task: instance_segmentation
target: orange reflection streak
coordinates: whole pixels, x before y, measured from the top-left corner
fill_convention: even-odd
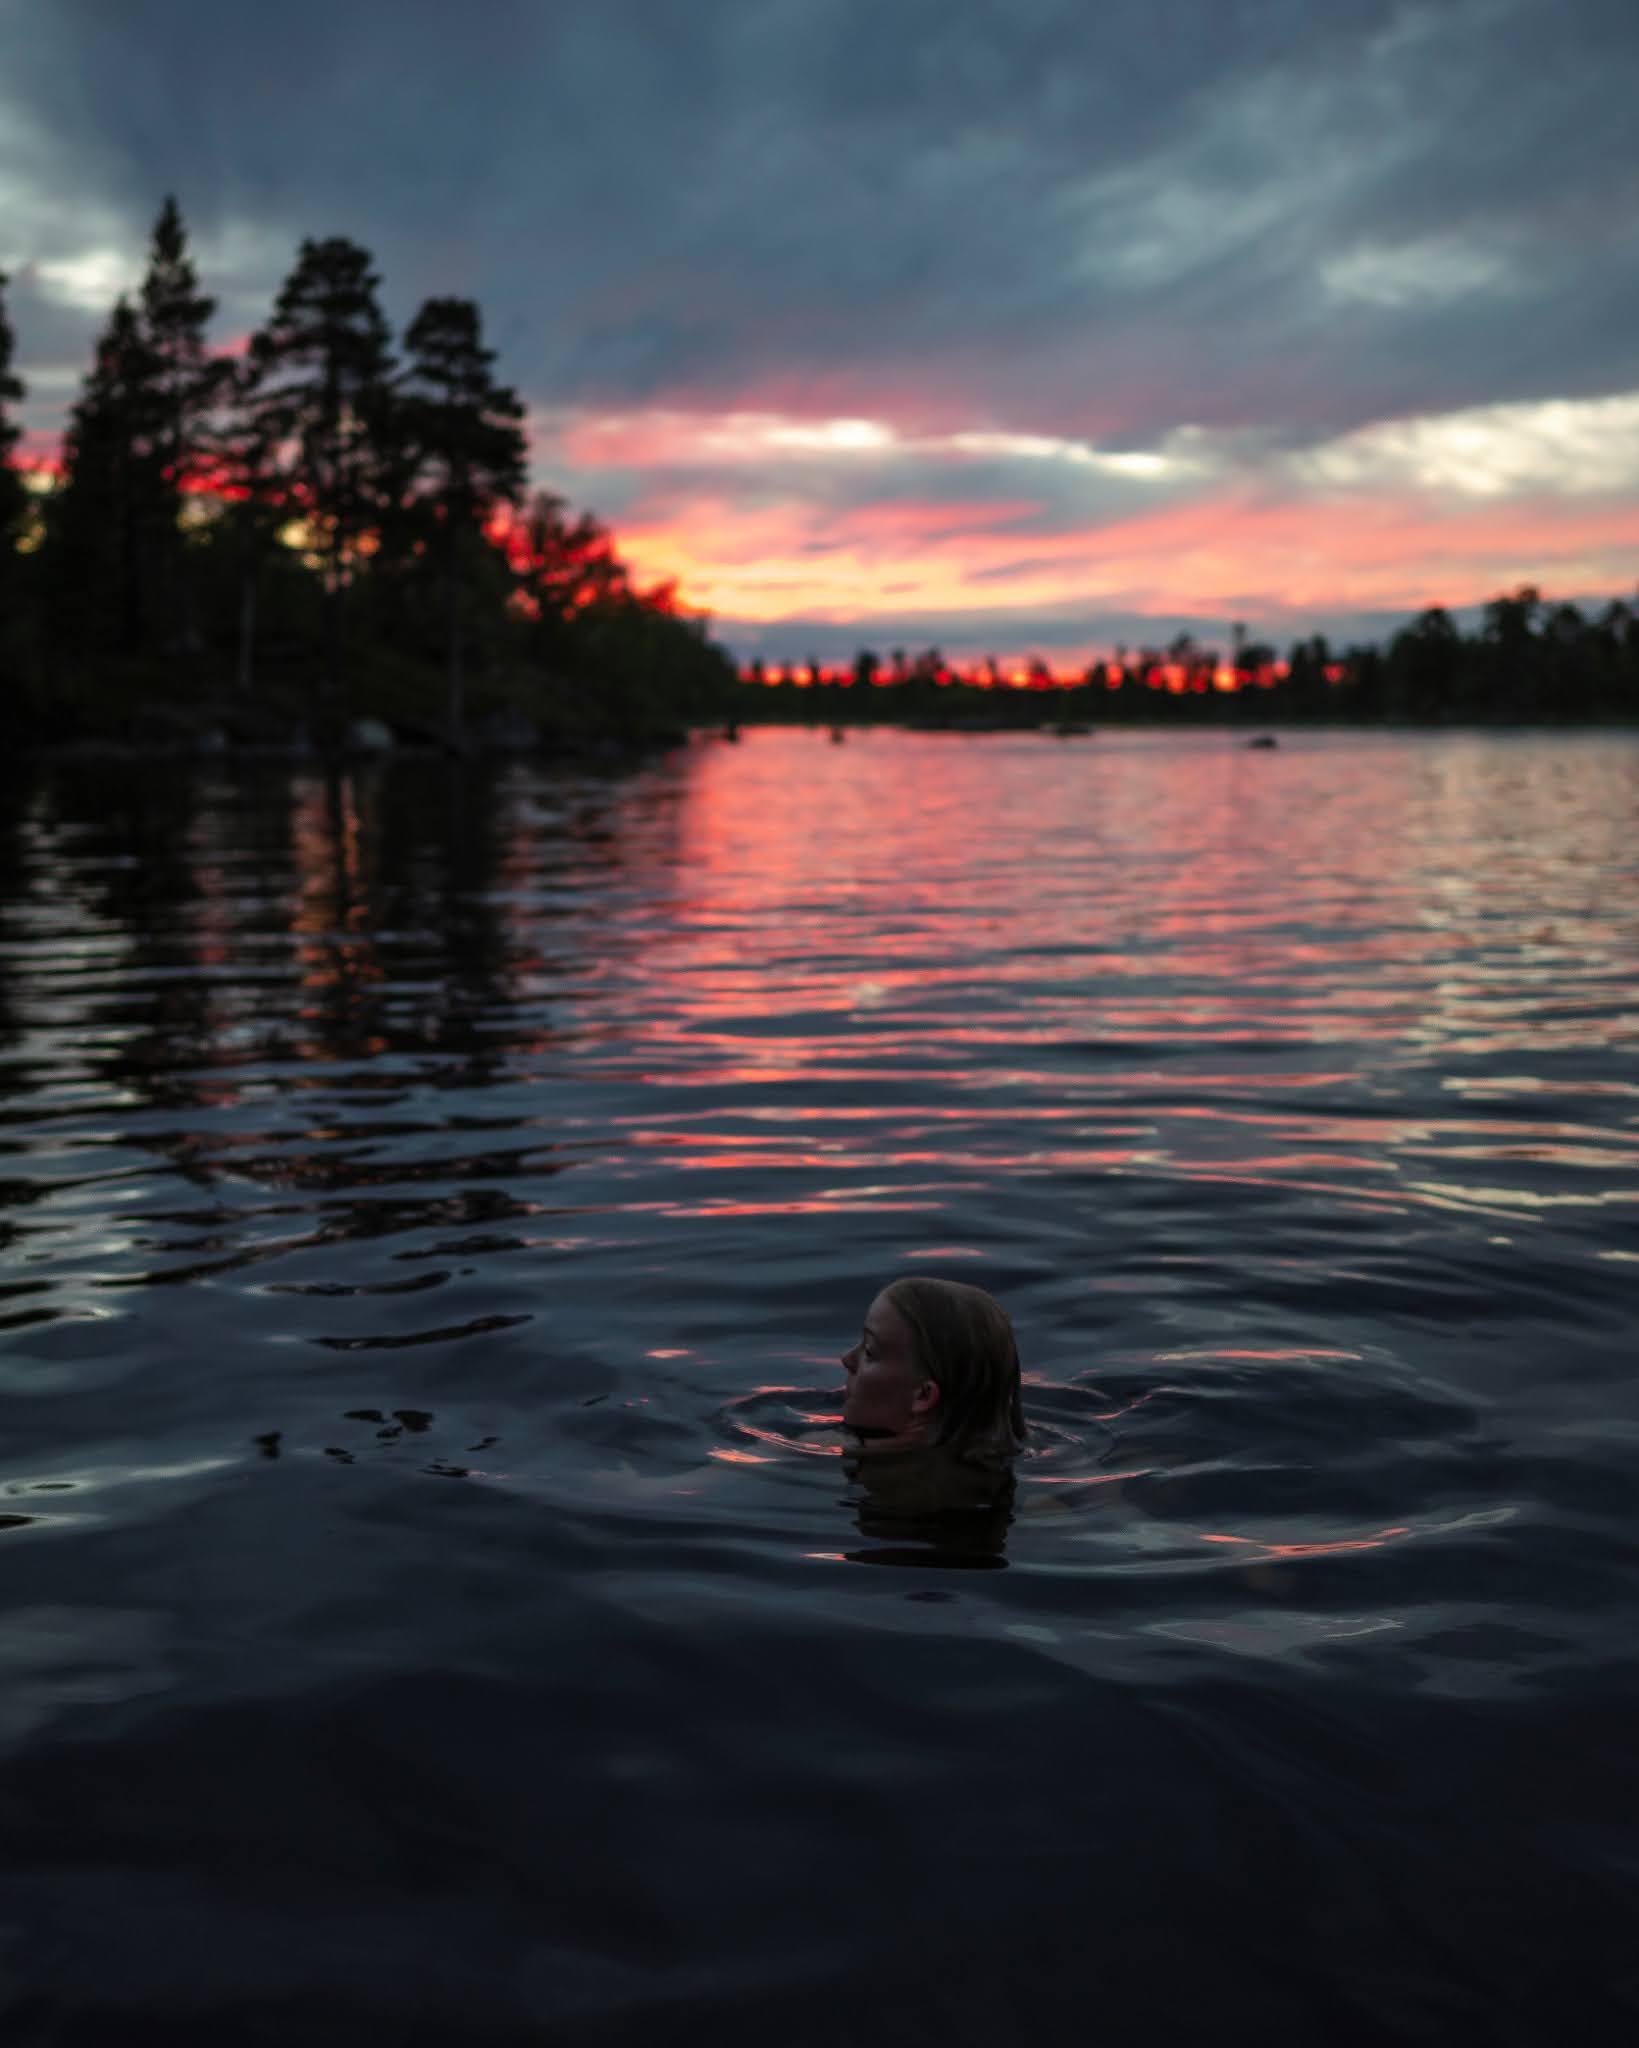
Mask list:
[[[836,1153],[819,1149],[764,1149],[737,1145],[731,1139],[718,1139],[706,1150],[683,1150],[669,1163],[674,1169],[697,1173],[752,1171],[759,1173],[819,1168],[835,1163]],[[927,1150],[878,1144],[866,1149],[850,1148],[847,1159],[851,1168],[893,1169],[915,1167],[960,1171],[999,1170],[994,1153],[976,1148],[949,1147]],[[1036,1170],[1049,1166],[1072,1170],[1091,1167],[1115,1169],[1131,1164],[1136,1155],[1128,1148],[1032,1148],[1013,1151],[1005,1171]],[[1276,1169],[1283,1161],[1249,1161],[1251,1167]],[[1345,1166],[1353,1162],[1345,1160],[1334,1163]],[[1380,1170],[1393,1172],[1387,1164]]]
[[[841,1444],[809,1443],[794,1442],[777,1432],[747,1425],[742,1425],[753,1438],[775,1446],[776,1450],[788,1452],[795,1451],[803,1454],[829,1457],[841,1455]],[[743,1457],[751,1454],[736,1454]]]
[[[838,1189],[830,1190],[817,1199],[771,1200],[756,1202],[635,1203],[622,1205],[624,1214],[653,1213],[679,1219],[702,1218],[762,1218],[776,1216],[830,1216],[841,1214],[920,1214],[937,1205],[928,1197],[946,1191],[940,1188],[919,1188],[902,1191],[890,1200],[873,1191]]]
[[[709,1457],[716,1461],[739,1465],[759,1465],[775,1462],[772,1458],[758,1454],[721,1447],[712,1447],[708,1453]]]
[[[1392,1541],[1415,1533],[1408,1525],[1396,1525],[1383,1529],[1369,1537],[1300,1543],[1277,1543],[1231,1534],[1201,1533],[1199,1540],[1209,1543],[1249,1547],[1257,1550],[1264,1556],[1294,1558],[1376,1549]]]
[[[1077,1475],[1049,1475],[1025,1474],[1025,1483],[1034,1486],[1053,1486],[1075,1488],[1088,1488],[1111,1485],[1126,1481],[1153,1476],[1154,1467],[1146,1467],[1106,1473]]]

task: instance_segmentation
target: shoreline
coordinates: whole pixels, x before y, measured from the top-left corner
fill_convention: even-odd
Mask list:
[[[718,719],[638,731],[450,739],[419,736],[363,737],[326,744],[298,739],[280,742],[197,739],[127,739],[103,734],[16,747],[8,758],[19,767],[48,767],[86,763],[170,763],[196,765],[341,767],[373,761],[449,761],[466,765],[514,760],[589,766],[627,762],[697,743],[729,742],[750,731],[802,730],[839,735],[884,731],[938,738],[978,738],[1033,734],[1067,743],[1120,735],[1219,735],[1245,749],[1274,748],[1277,738],[1313,733],[1396,734],[1409,736],[1639,734],[1639,719],[1535,721],[1461,721],[1267,718],[1263,720],[1126,719],[1059,728],[1054,721],[955,719],[939,723],[919,718],[798,719],[778,717],[732,721]]]

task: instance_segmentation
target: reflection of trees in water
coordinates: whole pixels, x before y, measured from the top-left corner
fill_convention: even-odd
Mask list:
[[[589,981],[632,938],[608,900],[634,856],[649,889],[672,857],[653,825],[674,810],[615,777],[556,779],[535,770],[431,760],[363,763],[334,772],[99,761],[63,764],[19,788],[0,832],[0,933],[27,943],[0,986],[0,1041],[23,1050],[0,1069],[0,1088],[12,1095],[90,1081],[103,1108],[118,1110],[122,1143],[151,1152],[211,1194],[208,1204],[165,1218],[201,1233],[166,1250],[192,1255],[150,1278],[189,1279],[306,1245],[418,1227],[513,1227],[541,1206],[496,1183],[553,1172],[552,1145],[532,1129],[523,1143],[488,1136],[459,1160],[417,1157],[398,1140],[427,1125],[360,1114],[359,1094],[387,1096],[412,1084],[472,1086],[508,1061],[561,1043],[557,990]],[[297,1236],[246,1243],[218,1199],[217,1168],[229,1152],[242,1177],[303,1194]],[[280,1130],[276,1105],[296,1092],[335,1099],[343,1087],[343,1114],[326,1112],[311,1131]],[[426,1192],[397,1201],[371,1193],[371,1182],[423,1181]]]
[[[622,942],[618,923],[600,914],[610,884],[636,881],[663,893],[675,868],[677,784],[661,779],[636,792],[620,777],[552,779],[530,769],[435,761],[365,762],[336,770],[224,775],[176,763],[66,763],[7,808],[0,843],[0,930],[34,940],[56,1027],[81,1026],[110,1037],[76,1047],[91,1070],[160,1106],[218,1102],[223,1073],[266,1057],[356,1061],[389,1052],[435,1051],[484,1068],[518,1047],[552,1042],[539,998],[605,964]],[[15,1038],[30,991],[27,959],[0,992],[0,1027]],[[26,934],[16,914],[27,903],[35,921]],[[41,945],[41,910],[55,927]]]
[[[181,1079],[181,1072],[207,1061],[216,1032],[215,987],[200,967],[194,935],[205,872],[193,834],[207,791],[199,771],[144,772],[111,760],[60,768],[38,791],[29,876],[20,879],[36,902],[57,913],[45,943],[35,928],[42,973],[34,991],[48,990],[58,1055],[158,1106],[217,1099],[198,1079]]]
[[[539,1000],[602,963],[619,942],[618,930],[596,915],[600,894],[629,864],[628,829],[621,783],[579,781],[563,785],[501,765],[433,763],[376,764],[319,783],[310,777],[292,812],[292,840],[299,880],[293,925],[302,990],[302,1049],[309,1057],[360,1058],[383,1052],[431,1052],[457,1060],[462,1080],[479,1078],[512,1055],[545,1050],[558,1037]]]
[[[29,849],[41,830],[40,794],[0,765],[0,944],[9,950],[19,946],[26,936],[19,914],[32,895],[32,866]],[[0,974],[0,1048],[15,1048],[22,1034],[22,1021],[15,997],[22,978],[15,962]],[[0,1080],[0,1092],[7,1085]]]
[[[26,1094],[41,1080],[37,1065],[25,1050],[26,1010],[20,998],[26,969],[12,951],[29,937],[22,913],[33,897],[30,847],[43,831],[38,794],[31,799],[26,787],[7,776],[0,793],[0,941],[10,956],[0,976],[0,1103],[14,1094]],[[23,1228],[8,1212],[14,1203],[30,1200],[38,1190],[19,1181],[0,1179],[0,1251],[9,1255]],[[0,1302],[47,1292],[48,1282],[14,1277],[0,1282]],[[0,1317],[0,1328],[15,1328],[46,1313],[26,1307]],[[11,1526],[23,1526],[30,1518],[12,1518]]]
[[[15,1115],[26,1131],[47,1115],[58,1132],[75,1127],[74,1094],[59,1093],[51,1108],[40,1102],[41,1092],[93,1089],[99,1130],[81,1144],[107,1144],[102,1125],[111,1111],[193,1109],[232,1099],[221,1078],[203,1070],[217,1032],[217,981],[198,971],[193,942],[202,873],[192,838],[201,803],[201,773],[186,770],[145,778],[125,762],[63,764],[9,807],[0,898],[6,936],[26,943],[6,983],[4,1030],[24,1056],[6,1064],[0,1087],[21,1103]],[[208,1182],[198,1137],[185,1133],[122,1135],[122,1142],[152,1150],[190,1180]],[[7,1221],[6,1236],[64,1228],[62,1223]],[[17,1291],[45,1295],[57,1281],[39,1276],[17,1283]],[[60,1310],[39,1305],[24,1312],[28,1320],[53,1320]]]
[[[289,815],[290,855],[295,878],[288,912],[295,983],[291,1052],[303,1059],[358,1058],[387,1049],[379,1028],[379,833],[376,827],[380,771],[373,765],[360,769],[293,777]]]

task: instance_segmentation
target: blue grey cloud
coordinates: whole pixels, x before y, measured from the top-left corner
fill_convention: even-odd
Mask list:
[[[0,91],[41,139],[23,176],[54,188],[35,232],[68,235],[90,216],[138,241],[163,191],[176,189],[206,244],[253,225],[271,248],[304,232],[351,232],[379,252],[395,304],[444,288],[480,295],[520,382],[541,399],[639,400],[676,387],[729,394],[763,377],[859,386],[915,349],[929,354],[929,410],[980,409],[1009,424],[1149,434],[1181,418],[1333,430],[1397,406],[1612,388],[1627,373],[1636,266],[1622,263],[1639,179],[1630,90],[1639,16],[1625,0],[1335,0],[1323,10],[1292,0],[1009,1],[849,0],[607,0],[547,8],[520,0],[228,9],[194,0],[62,0],[0,16]],[[1396,259],[1409,277],[1422,253],[1421,288],[1393,292]]]

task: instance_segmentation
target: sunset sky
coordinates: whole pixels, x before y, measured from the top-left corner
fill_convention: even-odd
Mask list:
[[[863,644],[1068,659],[1192,631],[1222,644],[1234,619],[1260,637],[1376,636],[1430,602],[1467,606],[1525,580],[1578,599],[1632,593],[1639,571],[1639,16],[1637,0],[479,0],[296,0],[256,9],[186,0],[0,0],[0,245],[35,451],[51,445],[114,293],[138,279],[150,222],[167,190],[183,204],[224,344],[259,323],[302,235],[346,234],[373,250],[396,325],[431,293],[473,295],[530,414],[536,478],[610,521],[641,577],[673,576],[739,654],[831,660]]]

